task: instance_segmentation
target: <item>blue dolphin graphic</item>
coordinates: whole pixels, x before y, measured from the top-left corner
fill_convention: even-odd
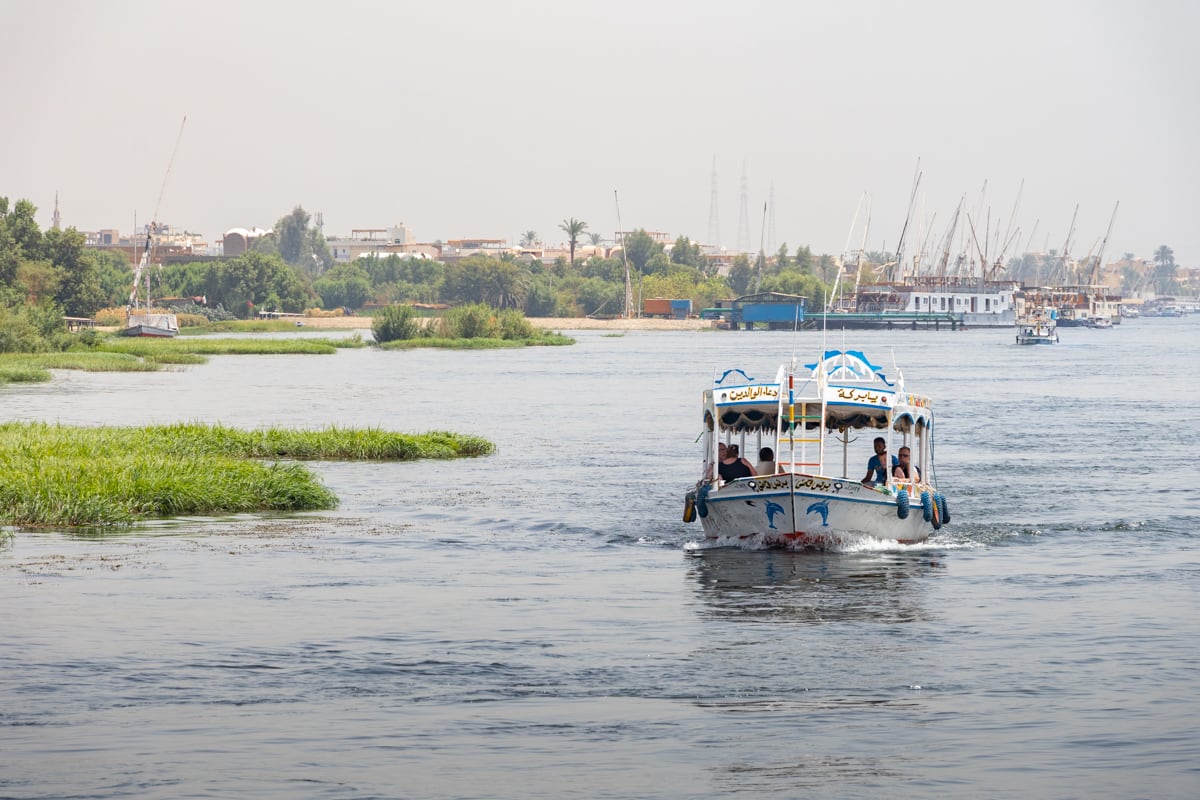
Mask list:
[[[776,529],[774,522],[774,517],[778,514],[784,514],[784,508],[778,504],[770,501],[767,501],[765,505],[765,511],[768,517],[769,529]]]
[[[827,519],[829,510],[828,507],[829,500],[823,500],[811,504],[806,510],[806,514],[811,513],[815,511],[821,515],[823,527],[828,527]]]

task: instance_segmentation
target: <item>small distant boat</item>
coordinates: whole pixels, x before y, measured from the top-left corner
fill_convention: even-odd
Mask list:
[[[172,313],[130,313],[125,327],[121,334],[128,336],[157,337],[172,337],[178,334],[178,325],[176,315]]]
[[[1096,329],[1111,329],[1114,327],[1112,321],[1108,317],[1093,316],[1088,319],[1086,327]]]
[[[160,309],[154,309],[151,299],[150,272],[155,236],[158,229],[157,219],[163,193],[186,123],[186,115],[181,125],[166,173],[152,220],[146,227],[146,238],[142,253],[135,270],[127,309],[127,321],[121,335],[148,337],[174,337],[179,331],[176,314]],[[139,286],[144,276],[145,282],[145,296],[139,304]]]
[[[1016,345],[1034,345],[1057,344],[1059,339],[1054,321],[1049,318],[1037,318],[1030,320],[1026,320],[1019,324],[1018,331],[1016,335]]]
[[[152,250],[155,226],[152,222],[147,228],[147,237],[139,263],[135,270],[133,284],[127,309],[127,321],[121,335],[148,337],[172,337],[178,334],[178,322],[175,314],[151,309],[148,267]],[[144,274],[146,281],[146,301],[144,306],[139,306],[139,285]]]
[[[892,381],[860,351],[829,350],[817,362],[801,366],[793,359],[769,379],[758,379],[737,368],[720,373],[702,397],[703,476],[685,499],[684,522],[699,518],[707,540],[717,546],[805,548],[825,548],[865,538],[907,544],[921,542],[950,520],[945,499],[933,482],[933,414],[930,399],[908,391],[900,374]],[[890,453],[907,446],[918,469],[915,480],[897,480],[889,474],[882,484],[863,483],[849,465],[850,443],[875,432],[888,440]],[[719,476],[718,445],[734,443],[757,454],[762,447],[772,447],[775,462],[765,474],[722,481]]]

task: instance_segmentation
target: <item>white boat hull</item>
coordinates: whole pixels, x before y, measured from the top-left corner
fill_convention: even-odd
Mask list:
[[[701,489],[697,496],[696,507],[706,538],[718,544],[800,548],[805,547],[825,547],[865,538],[909,544],[925,541],[934,531],[934,520],[926,521],[921,496],[910,499],[905,517],[901,518],[900,502],[895,494],[885,490],[866,487],[856,481],[785,473],[738,480],[717,488]]]
[[[152,314],[130,314],[128,319],[126,328],[122,331],[122,335],[129,336],[152,337],[172,337],[178,334],[178,326],[176,314],[154,313]]]

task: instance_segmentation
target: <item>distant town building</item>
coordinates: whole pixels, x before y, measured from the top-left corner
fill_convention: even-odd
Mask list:
[[[442,246],[440,260],[449,263],[476,255],[486,255],[497,258],[506,253],[516,256],[520,254],[522,248],[516,247],[510,247],[505,239],[478,238],[448,239]]]
[[[153,236],[152,255],[152,263],[162,263],[166,260],[179,260],[191,256],[205,256],[210,245],[199,235],[179,230],[169,224],[159,224]],[[146,243],[147,230],[144,226],[141,232],[132,235],[122,236],[118,229],[103,229],[93,232],[84,232],[86,248],[104,251],[121,252],[129,261],[131,265],[136,264],[140,259]]]
[[[233,228],[225,232],[222,238],[222,254],[227,257],[236,257],[244,254],[250,250],[255,240],[270,233],[270,231],[258,228],[249,229],[243,228]]]
[[[348,263],[366,255],[412,254],[436,259],[440,256],[441,246],[435,243],[416,243],[410,229],[401,224],[387,228],[366,228],[352,229],[350,237],[330,236],[325,239],[335,263]]]

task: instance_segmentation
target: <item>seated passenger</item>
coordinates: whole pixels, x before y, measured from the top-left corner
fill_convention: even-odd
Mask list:
[[[906,446],[902,446],[898,452],[898,463],[893,466],[893,477],[902,480],[915,480],[919,481],[921,477],[919,468],[915,465],[911,464],[911,457],[910,448]]]
[[[754,469],[745,459],[740,457],[738,444],[731,444],[727,446],[720,444],[719,449],[720,462],[718,466],[718,472],[722,480],[727,482],[741,478],[754,476]]]
[[[777,471],[774,452],[771,447],[764,447],[760,449],[759,458],[759,462],[756,470],[758,475],[773,475]]]
[[[887,454],[886,449],[886,440],[882,437],[875,437],[873,444],[875,454],[869,459],[866,474],[862,480],[862,485],[869,487],[879,483],[884,485],[887,481],[887,471],[885,466]],[[892,456],[890,463],[893,468],[899,463],[896,457]]]

